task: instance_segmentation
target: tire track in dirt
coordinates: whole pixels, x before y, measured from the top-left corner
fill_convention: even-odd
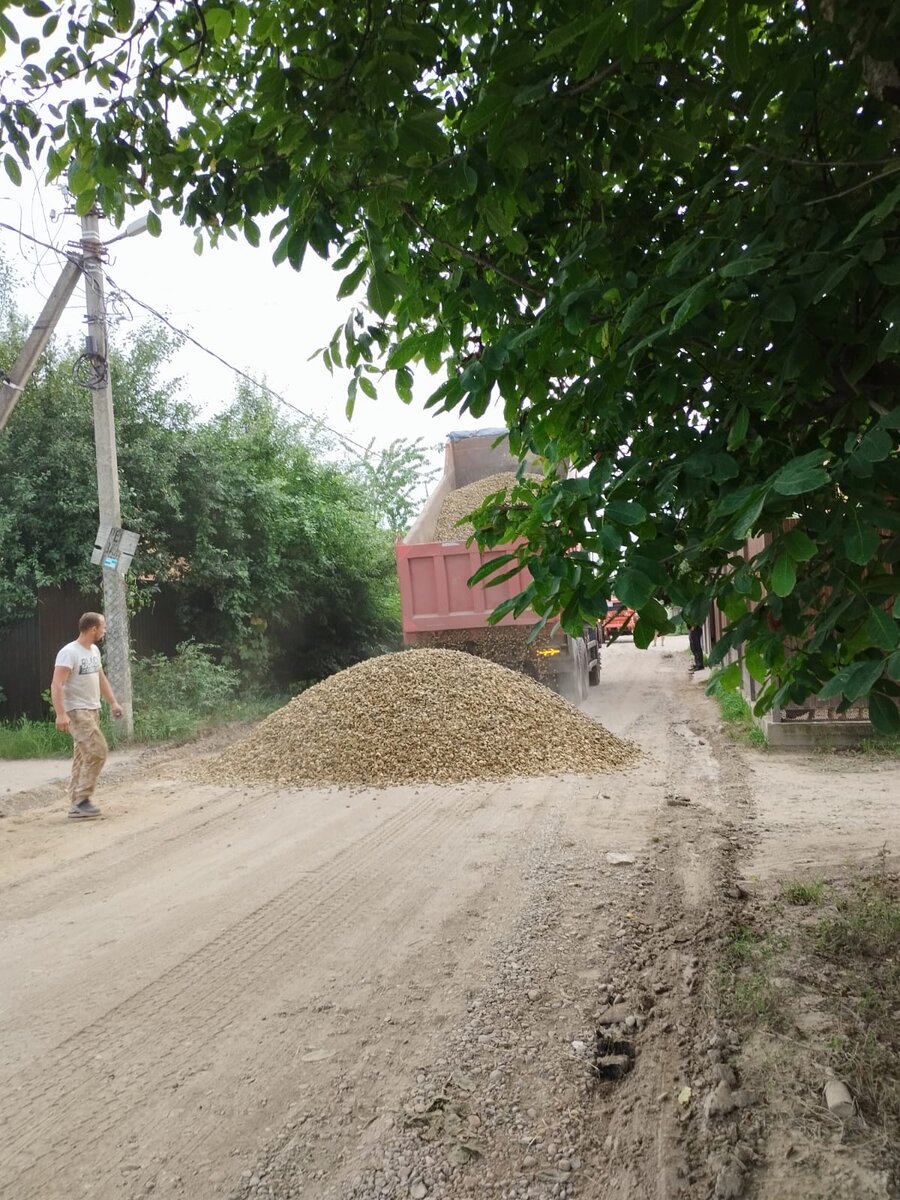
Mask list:
[[[19,1198],[47,1196],[58,1162],[75,1150],[82,1160],[99,1140],[122,1123],[123,1115],[140,1104],[146,1083],[162,1087],[184,1066],[178,1052],[189,1044],[192,1059],[240,1019],[247,979],[276,975],[320,945],[336,938],[339,930],[371,903],[371,897],[394,882],[404,859],[421,858],[440,844],[471,802],[465,795],[453,797],[446,808],[436,810],[434,791],[429,791],[413,805],[332,857],[170,970],[54,1049],[30,1069],[5,1082],[5,1100],[0,1106],[0,1120],[5,1128],[7,1186],[16,1188]],[[371,939],[368,956],[354,965],[360,975],[379,955],[378,940]]]
[[[109,864],[124,872],[155,854],[163,854],[173,844],[202,834],[205,830],[250,804],[263,803],[277,793],[271,790],[249,797],[220,789],[211,789],[207,800],[178,815],[175,832],[168,826],[161,826],[148,835],[131,834],[125,841],[90,849],[56,869],[49,877],[43,864],[4,883],[4,915],[11,919],[38,912],[69,893],[72,878],[83,873],[85,864],[96,866],[101,874]],[[116,804],[146,802],[146,791],[137,783],[129,790],[117,794]],[[74,822],[66,822],[64,810],[59,813],[58,827],[65,828],[70,837]],[[94,829],[103,822],[89,822]],[[25,820],[35,820],[34,814],[28,814]],[[214,804],[216,810],[207,812]]]
[[[656,884],[644,920],[654,930],[648,949],[655,958],[652,977],[657,983],[656,1018],[643,1033],[636,1070],[623,1086],[629,1101],[622,1112],[612,1096],[606,1112],[615,1151],[608,1164],[599,1194],[612,1200],[667,1200],[711,1194],[715,1181],[708,1176],[706,1133],[693,1083],[709,1067],[704,1055],[711,1033],[710,1014],[700,992],[715,961],[710,948],[729,922],[731,907],[721,894],[722,882],[734,876],[734,831],[749,800],[748,771],[737,750],[712,729],[713,714],[693,684],[676,684],[667,706],[666,794],[657,816],[658,843]],[[657,1113],[652,1126],[652,1152],[646,1150],[648,1114]]]

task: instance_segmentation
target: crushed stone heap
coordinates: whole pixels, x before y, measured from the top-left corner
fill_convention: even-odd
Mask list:
[[[390,654],[359,663],[308,689],[260,723],[249,736],[199,768],[202,779],[217,783],[271,782],[289,786],[339,785],[370,786],[458,782],[565,773],[594,773],[622,769],[637,760],[636,747],[616,737],[559,696],[524,675],[460,651],[421,649]]]
[[[468,521],[461,525],[456,524],[480,507],[487,497],[501,490],[510,490],[519,480],[514,472],[503,472],[486,477],[449,493],[443,504],[435,526],[433,540],[437,542],[451,541],[466,542],[474,532],[473,526]],[[542,478],[539,474],[526,474],[525,478],[538,480]]]

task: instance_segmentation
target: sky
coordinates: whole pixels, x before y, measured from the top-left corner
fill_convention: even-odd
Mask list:
[[[346,378],[331,377],[320,358],[312,358],[345,320],[353,301],[335,299],[341,278],[310,251],[299,274],[286,263],[274,267],[265,238],[259,248],[226,239],[199,257],[194,253],[194,235],[171,218],[163,218],[163,233],[156,239],[146,232],[110,246],[107,274],[121,287],[160,313],[234,366],[261,380],[291,403],[318,418],[353,443],[351,452],[374,441],[377,450],[396,438],[423,439],[430,448],[441,445],[450,431],[502,425],[502,416],[494,410],[480,420],[458,415],[431,416],[424,408],[424,399],[439,382],[422,367],[415,374],[413,405],[408,406],[398,399],[389,377],[380,385],[377,402],[359,394],[351,421],[345,416]],[[0,190],[0,221],[61,249],[81,235],[78,218],[65,214],[62,194],[27,180],[19,189],[5,181]],[[58,275],[61,260],[53,253],[0,228],[0,253],[18,277],[17,306],[27,317],[36,318]],[[220,410],[233,398],[238,381],[233,372],[188,343],[173,360],[171,372],[184,380],[184,393],[207,414]],[[78,288],[58,329],[63,337],[81,338],[84,333],[84,291]],[[131,312],[119,309],[109,335],[113,343],[154,318],[132,305]],[[101,234],[107,241],[121,231],[101,220]],[[434,465],[440,465],[441,453],[434,450]]]

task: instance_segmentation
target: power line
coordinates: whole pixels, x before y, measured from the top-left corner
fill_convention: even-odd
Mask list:
[[[336,437],[346,446],[362,452],[362,459],[368,458],[368,448],[336,430],[321,418],[315,416],[298,407],[273,389],[239,368],[205,345],[192,335],[174,324],[169,318],[116,283],[108,273],[106,279],[113,291],[146,311],[169,328],[172,332],[188,341],[224,366],[234,374],[271,396],[276,400],[308,421],[320,426]]]
[[[355,456],[364,461],[368,459],[369,449],[348,436],[337,431],[321,418],[312,415],[291,402],[273,389],[234,365],[186,331],[175,325],[169,318],[116,283],[109,274],[105,273],[107,281],[116,294],[143,309],[166,326],[178,336],[188,341],[239,377],[261,390],[308,421],[326,430],[339,440]],[[57,246],[26,233],[21,229],[0,220],[0,228],[5,229],[45,249],[52,250],[61,257],[70,258],[70,254]]]
[[[52,250],[61,257],[67,258],[71,256],[59,247],[27,233],[22,229],[14,226],[0,220],[0,227],[9,231],[45,249]]]

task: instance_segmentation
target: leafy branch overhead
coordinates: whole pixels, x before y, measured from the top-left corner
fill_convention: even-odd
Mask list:
[[[347,297],[364,285],[368,304],[338,334],[328,355],[353,370],[352,389],[383,370],[409,400],[412,363],[423,361],[437,378],[430,406],[480,415],[494,396],[502,398],[514,448],[576,465],[578,480],[549,477],[530,505],[482,512],[479,533],[488,542],[520,537],[534,580],[523,600],[573,626],[602,612],[611,588],[640,611],[635,640],[645,645],[665,622],[665,600],[698,620],[715,599],[732,621],[717,654],[743,643],[749,668],[764,684],[760,707],[822,690],[855,703],[867,696],[875,722],[896,729],[900,641],[893,569],[900,556],[897,453],[900,365],[900,8],[890,0],[853,5],[735,0],[554,0],[540,7],[518,0],[496,6],[446,0],[418,9],[404,2],[159,3],[136,10],[122,0],[103,0],[61,19],[39,0],[0,13],[0,31],[14,38],[16,9],[46,23],[24,48],[18,95],[0,110],[11,179],[29,158],[45,156],[54,175],[67,175],[79,210],[97,201],[115,215],[139,201],[170,209],[213,240],[223,229],[260,241],[259,218],[276,214],[274,258],[299,268],[307,248],[334,260]]]

